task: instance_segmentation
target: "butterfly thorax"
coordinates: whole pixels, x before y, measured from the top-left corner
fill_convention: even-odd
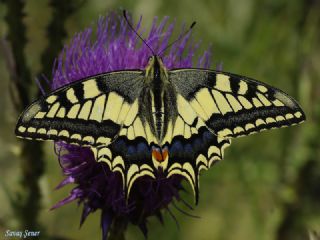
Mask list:
[[[141,95],[141,112],[149,112],[144,116],[147,122],[151,124],[150,128],[153,133],[156,137],[157,143],[160,147],[164,144],[163,141],[167,131],[169,122],[175,120],[177,111],[175,106],[176,106],[175,90],[171,84],[168,79],[168,74],[167,70],[164,66],[162,61],[160,57],[156,56],[151,56],[145,71],[146,86],[144,90]]]

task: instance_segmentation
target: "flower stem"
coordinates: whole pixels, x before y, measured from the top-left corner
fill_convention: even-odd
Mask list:
[[[115,217],[113,220],[112,226],[111,227],[109,236],[108,240],[125,240],[125,232],[127,228],[128,222],[122,217]]]
[[[5,19],[8,26],[8,33],[7,40],[5,45],[7,53],[6,58],[11,80],[10,91],[13,103],[16,108],[17,112],[21,112],[24,108],[30,104],[30,95],[32,83],[31,72],[27,64],[27,61],[24,52],[27,41],[26,34],[26,28],[23,20],[24,14],[25,1],[21,0],[14,0],[10,1],[6,1],[7,7],[7,13]],[[16,198],[11,201],[14,210],[19,220],[19,224],[22,229],[39,230],[40,226],[38,219],[39,212],[41,208],[41,193],[39,184],[39,180],[44,171],[44,166],[42,146],[40,142],[33,142],[21,141],[21,148],[22,159],[21,164],[21,171],[22,175],[20,180],[23,191],[17,193]]]

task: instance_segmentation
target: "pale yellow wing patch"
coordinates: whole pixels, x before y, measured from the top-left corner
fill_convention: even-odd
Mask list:
[[[137,99],[141,90],[144,76],[141,71],[123,71],[121,72],[108,73],[67,85],[55,91],[48,96],[42,98],[30,105],[22,114],[17,124],[16,133],[18,137],[42,140],[60,140],[75,144],[84,145],[94,145],[109,144],[113,138],[117,136],[125,119],[131,120],[127,117],[130,109],[133,113],[137,108]]]
[[[295,100],[280,90],[263,83],[244,77],[228,73],[197,69],[183,69],[171,71],[171,79],[178,91],[188,102],[195,112],[214,133],[219,136],[225,138],[237,137],[250,134],[268,129],[284,127],[300,123],[305,119],[304,113]]]

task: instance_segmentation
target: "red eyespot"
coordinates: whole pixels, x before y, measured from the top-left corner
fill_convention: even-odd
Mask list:
[[[168,155],[168,148],[166,147],[163,149],[155,147],[153,147],[152,151],[152,155],[156,161],[160,162],[160,163],[167,159]]]
[[[162,156],[163,160],[166,160],[167,156],[168,158],[169,151],[168,153],[168,149],[166,146],[163,150],[162,148]]]

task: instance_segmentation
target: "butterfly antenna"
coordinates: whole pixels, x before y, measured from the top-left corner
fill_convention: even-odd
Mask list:
[[[168,45],[162,50],[160,52],[158,55],[160,55],[164,52],[169,48],[178,42],[183,38],[191,31],[194,26],[195,26],[196,22],[194,21],[189,28],[190,29],[187,29],[184,33],[180,35],[180,37]]]
[[[153,55],[155,55],[155,52],[153,50],[148,44],[139,34],[134,28],[130,22],[127,17],[126,10],[123,10],[123,15],[127,23],[130,28],[142,41],[145,45],[149,48]]]

